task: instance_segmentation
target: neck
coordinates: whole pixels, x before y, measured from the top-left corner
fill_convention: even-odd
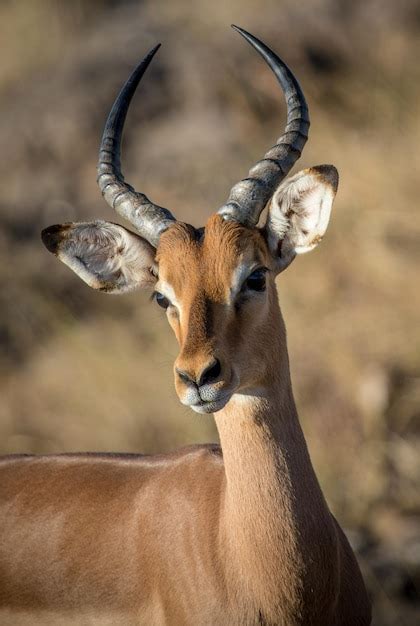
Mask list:
[[[285,341],[283,351],[276,345],[270,362],[277,373],[268,385],[262,385],[255,393],[235,395],[224,409],[215,415],[222,446],[226,480],[224,519],[227,545],[232,555],[232,567],[239,569],[236,573],[243,582],[247,597],[253,597],[260,610],[264,607],[264,617],[269,621],[278,615],[280,610],[287,624],[293,624],[303,617],[306,621],[298,623],[316,623],[314,616],[306,613],[305,598],[312,598],[308,603],[314,611],[314,594],[318,593],[325,620],[325,594],[335,593],[329,587],[336,573],[337,548],[334,522],[328,509],[314,472],[298,418],[291,387]]]

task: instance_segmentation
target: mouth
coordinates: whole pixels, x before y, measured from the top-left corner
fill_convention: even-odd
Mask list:
[[[197,413],[204,414],[216,413],[225,407],[236,391],[238,387],[239,380],[237,376],[233,375],[229,383],[224,382],[222,387],[217,388],[216,385],[204,385],[199,388],[188,387],[185,391],[185,387],[181,393],[178,391],[179,398],[182,404],[189,407]]]
[[[206,414],[215,413],[223,408],[227,404],[233,394],[229,393],[218,399],[209,401],[201,400],[196,403],[189,405],[191,409],[198,413],[202,414]]]

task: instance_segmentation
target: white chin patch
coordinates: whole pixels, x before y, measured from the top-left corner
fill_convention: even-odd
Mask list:
[[[224,408],[230,399],[230,396],[226,396],[218,400],[206,402],[202,402],[199,404],[193,404],[189,406],[196,412],[202,414],[206,414],[215,413]]]
[[[197,413],[202,414],[210,414],[216,411],[212,410],[207,404],[205,405],[194,405],[190,406],[191,409]]]

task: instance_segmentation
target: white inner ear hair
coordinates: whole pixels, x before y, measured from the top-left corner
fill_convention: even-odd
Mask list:
[[[153,264],[153,250],[151,246],[136,235],[117,225],[99,221],[92,223],[83,223],[75,225],[63,240],[58,249],[57,256],[93,288],[119,292],[131,290],[139,286],[150,286],[154,284],[154,279],[150,271]]]
[[[335,194],[330,184],[322,181],[319,176],[313,174],[308,170],[300,173],[283,183],[274,194],[268,215],[267,226],[270,248],[275,251],[279,241],[285,240],[286,245],[282,249],[293,249],[295,253],[300,254],[312,250],[321,240],[328,226],[332,205]]]

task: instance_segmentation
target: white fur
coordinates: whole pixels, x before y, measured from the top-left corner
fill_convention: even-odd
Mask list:
[[[288,265],[295,255],[305,253],[316,247],[326,232],[335,195],[335,191],[329,181],[323,179],[321,174],[314,168],[309,168],[298,173],[294,176],[285,180],[274,193],[269,210],[266,225],[269,246],[273,254],[277,254],[279,242],[282,242],[281,249],[280,267]]]
[[[153,273],[155,250],[149,243],[137,235],[118,225],[102,221],[71,224],[71,228],[63,227],[61,238],[57,248],[57,255],[60,260],[67,265],[92,288],[99,289],[112,293],[123,293],[141,287],[151,287],[156,280]]]
[[[258,265],[250,265],[250,263],[244,262],[240,262],[233,272],[232,275],[231,285],[229,295],[229,303],[232,304],[235,302],[236,298],[242,287],[244,282],[252,273],[256,268],[257,270]]]
[[[177,308],[179,313],[181,313],[181,307],[179,302],[176,296],[175,291],[172,286],[168,282],[163,280],[164,279],[159,279],[155,287],[156,290],[169,300],[170,303]]]

